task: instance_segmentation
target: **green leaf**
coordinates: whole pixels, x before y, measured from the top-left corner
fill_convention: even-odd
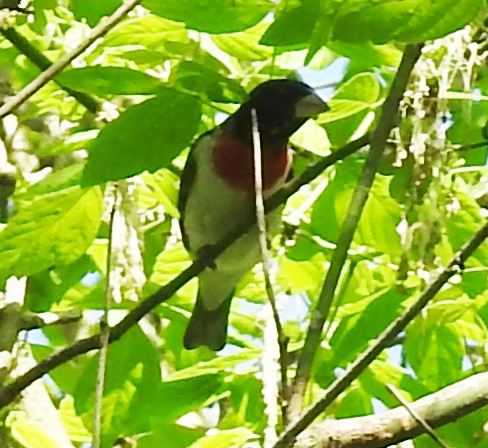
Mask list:
[[[171,448],[180,448],[190,446],[193,442],[205,435],[205,429],[200,427],[198,428],[190,428],[176,424],[167,424],[156,422],[152,431],[137,436],[137,448],[154,448],[158,447]]]
[[[457,192],[457,197],[460,207],[455,211],[452,214],[446,222],[447,235],[452,246],[453,250],[459,250],[473,235],[477,231],[485,224],[486,218],[482,218],[481,210],[475,199],[465,192]],[[467,262],[468,264],[475,263],[484,266],[488,266],[488,242],[484,241]]]
[[[146,49],[159,50],[164,48],[166,43],[171,42],[178,42],[183,43],[188,41],[188,32],[182,24],[154,15],[147,15],[125,20],[113,28],[104,38],[103,45],[109,47],[119,46],[136,45]]]
[[[390,256],[392,260],[398,259],[401,247],[399,234],[395,231],[401,220],[400,208],[397,202],[390,197],[389,190],[390,177],[377,175],[360,219],[354,239],[356,243],[370,247]],[[311,231],[327,241],[336,242],[359,176],[360,165],[353,161],[347,161],[337,168],[336,176],[316,202],[312,214]]]
[[[307,43],[311,36],[314,30],[315,24],[319,15],[320,8],[318,0],[306,0],[299,6],[286,9],[278,15],[269,27],[263,36],[260,42],[264,45],[273,46],[289,46],[303,44]]]
[[[75,19],[79,21],[83,18],[86,18],[87,23],[92,27],[97,24],[102,17],[111,15],[122,3],[122,0],[106,0],[102,1],[96,0],[71,0],[71,4]]]
[[[335,19],[333,37],[338,40],[349,42],[367,42],[382,43],[393,40],[408,42],[422,42],[440,37],[462,28],[477,16],[484,4],[484,0],[446,0],[442,1],[434,0],[377,0],[373,2],[365,0],[346,2]]]
[[[440,326],[432,319],[419,318],[407,330],[406,338],[404,346],[404,350],[407,362],[411,365],[414,370],[419,381],[425,386],[434,391],[439,388],[455,382],[462,378],[462,361],[465,354],[463,342],[448,326]]]
[[[124,67],[113,67],[93,66],[73,69],[63,72],[55,78],[64,86],[74,90],[100,96],[119,95],[145,95],[154,94],[161,85],[161,81],[145,73]]]
[[[348,117],[371,107],[378,99],[380,91],[379,83],[374,73],[365,73],[356,75],[347,81],[338,88],[332,99],[327,102],[330,107],[330,111],[323,115],[322,122],[328,123]]]
[[[397,67],[399,64],[403,53],[394,44],[376,45],[370,42],[355,44],[337,41],[327,43],[328,48],[336,53],[346,57],[352,59],[356,65],[361,64],[367,69],[370,70],[372,66],[377,67],[389,66],[390,67]]]
[[[360,127],[366,132],[367,128],[364,124],[370,124],[371,118],[367,121],[372,110],[376,107],[380,94],[380,88],[379,83],[374,74],[366,72],[354,76],[339,87],[334,96],[328,103],[330,110],[320,116],[320,121],[324,126],[330,141],[333,146],[341,146],[353,138]]]
[[[175,372],[170,376],[169,380],[176,380],[202,376],[208,374],[217,374],[227,370],[231,370],[235,368],[236,365],[255,359],[259,356],[260,352],[259,350],[245,350],[233,355],[225,356],[218,356],[208,361],[198,363],[190,367]]]
[[[160,203],[164,208],[164,212],[175,218],[179,218],[179,212],[177,207],[179,184],[179,178],[172,172],[165,168],[152,173],[142,173],[140,178],[144,181],[144,185],[139,190],[139,203],[141,207],[147,210],[157,207]]]
[[[145,170],[152,172],[168,165],[185,147],[189,145],[198,129],[200,121],[200,106],[197,99],[191,96],[170,88],[162,88],[156,97],[130,108],[117,119],[105,126],[92,144],[82,181],[86,186],[125,178],[139,173]]]
[[[202,64],[197,63],[190,61],[181,61],[171,73],[170,81],[184,90],[192,92],[204,98],[213,102],[230,103],[240,103],[245,99],[247,95],[245,90],[238,81],[223,75]]]
[[[36,273],[51,267],[72,263],[83,255],[97,234],[102,213],[102,195],[99,188],[83,189],[76,186],[51,193],[46,193],[29,198],[28,193],[17,214],[10,219],[7,226],[0,234],[0,270],[2,278],[13,275],[19,277]]]
[[[67,432],[70,439],[75,442],[88,442],[92,441],[92,436],[91,434],[84,425],[82,419],[76,414],[74,406],[74,401],[72,396],[67,395],[60,401],[59,409],[60,417],[63,425]]]
[[[183,415],[191,411],[210,404],[216,400],[223,391],[222,384],[224,375],[220,374],[207,374],[199,376],[176,380],[163,382],[154,394],[152,401],[152,411],[150,415],[162,422],[173,422]]]
[[[191,260],[181,241],[176,244],[172,245],[160,252],[154,264],[153,269],[145,286],[143,295],[146,296],[153,293],[161,287],[173,279],[191,264]],[[189,300],[195,296],[195,287],[194,282],[188,283],[175,294],[179,297],[184,297]]]
[[[341,395],[335,407],[334,414],[334,418],[342,419],[346,418],[355,417],[361,415],[373,414],[373,408],[371,400],[371,397],[357,381],[354,381]]]
[[[333,355],[331,362],[331,366],[345,366],[350,361],[359,353],[367,347],[367,342],[377,337],[399,313],[406,296],[395,289],[386,288],[355,303],[346,304],[340,307],[336,320],[339,324],[330,341],[332,349]]]
[[[97,272],[97,267],[90,256],[84,254],[78,259],[72,263],[54,267],[38,273],[32,274],[29,278],[27,285],[26,307],[33,312],[45,312],[50,310],[53,304],[61,302],[66,293],[72,288],[81,287],[80,283],[88,272]],[[76,304],[82,306],[81,302]]]
[[[36,425],[28,420],[24,412],[14,411],[9,414],[6,420],[6,426],[9,428],[11,437],[24,448],[37,448],[54,447],[59,445],[49,435],[44,432]]]
[[[273,57],[274,48],[260,44],[260,40],[268,25],[264,20],[253,27],[241,32],[229,34],[213,35],[212,38],[213,42],[223,51],[239,60],[248,61],[266,61]]]
[[[146,337],[138,327],[133,327],[121,340],[109,345],[105,378],[105,384],[102,405],[102,434],[107,446],[119,436],[135,434],[149,430],[149,421],[152,414],[154,394],[159,386],[161,376],[158,358],[155,349]],[[99,356],[92,358],[81,376],[74,394],[76,413],[82,416],[86,425],[91,426],[93,419],[93,404]]]
[[[145,0],[145,6],[154,13],[165,18],[185,23],[187,28],[214,34],[229,33],[241,31],[255,25],[264,18],[267,13],[271,11],[273,4],[265,0],[222,0],[218,1],[202,0]]]

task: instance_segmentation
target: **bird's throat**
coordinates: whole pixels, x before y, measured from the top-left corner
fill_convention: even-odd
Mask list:
[[[255,186],[253,163],[253,149],[247,145],[225,134],[219,136],[212,155],[212,160],[216,173],[220,177],[229,185],[234,188],[250,193],[254,192]],[[263,186],[264,191],[268,190],[274,186],[286,173],[288,169],[289,159],[287,144],[276,146],[264,144],[262,150]]]

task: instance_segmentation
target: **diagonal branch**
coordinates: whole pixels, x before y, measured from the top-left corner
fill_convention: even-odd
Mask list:
[[[303,395],[309,380],[314,357],[320,342],[324,324],[329,314],[337,285],[354,235],[371,187],[388,138],[392,129],[396,123],[398,108],[409,80],[410,74],[420,55],[422,44],[415,44],[406,47],[396,75],[385,103],[377,126],[372,136],[369,154],[359,181],[350,203],[338,240],[337,247],[333,254],[331,262],[315,309],[312,315],[309,327],[299,361],[290,399],[289,410],[289,418],[292,422],[301,411]]]
[[[391,392],[394,397],[401,403],[410,416],[414,418],[417,423],[424,428],[425,433],[429,435],[431,439],[437,443],[441,448],[449,448],[440,437],[436,434],[434,430],[424,418],[418,413],[413,404],[406,401],[395,387],[391,384],[386,384],[387,389]],[[429,413],[429,418],[433,418],[432,417]]]
[[[126,14],[136,6],[142,2],[142,0],[131,0],[121,6],[109,17],[105,20],[101,22],[93,29],[92,33],[73,50],[66,54],[40,74],[6,103],[0,107],[0,119],[9,114],[25,102],[35,93],[63,70],[75,59],[125,17]]]
[[[124,319],[110,329],[109,343],[111,343],[119,339],[143,317],[160,304],[170,298],[185,284],[200,273],[207,266],[212,264],[215,258],[219,255],[255,223],[255,216],[251,214],[247,222],[231,231],[217,244],[213,248],[212,253],[206,253],[205,257],[196,261],[189,267],[168,283],[129,312]],[[18,394],[33,382],[60,365],[80,355],[99,348],[101,344],[101,337],[100,333],[81,340],[61,350],[44,360],[11,383],[0,389],[0,409],[13,402]],[[304,171],[300,176],[295,178],[272,196],[265,203],[266,210],[270,211],[282,204],[287,198],[296,192],[304,185],[310,182],[327,168],[338,161],[343,159],[368,144],[369,135],[365,135],[357,140],[349,143],[343,147]]]
[[[364,416],[338,420],[328,419],[310,428],[298,438],[297,447],[310,448],[324,448],[338,445],[342,448],[384,448],[426,433],[426,429],[403,406],[375,415]],[[450,385],[436,392],[408,404],[412,411],[423,420],[427,421],[434,429],[467,415],[488,405],[488,372],[477,374]]]
[[[427,286],[417,300],[396,319],[379,335],[374,344],[370,345],[346,370],[342,377],[335,380],[326,390],[323,396],[310,406],[299,419],[289,426],[281,436],[273,448],[288,448],[293,442],[297,435],[304,431],[333,401],[343,391],[350,385],[388,345],[422,310],[427,304],[439,291],[449,278],[463,269],[465,262],[472,254],[488,237],[488,220],[482,228],[472,237],[454,257],[449,264],[437,277],[434,281]]]
[[[0,34],[11,43],[25,56],[35,65],[41,70],[46,70],[54,64],[41,52],[36,48],[22,35],[14,28],[5,28],[0,27]],[[99,107],[98,102],[86,93],[76,91],[64,86],[56,80],[54,80],[58,85],[81,104],[89,111],[94,114],[98,111]]]

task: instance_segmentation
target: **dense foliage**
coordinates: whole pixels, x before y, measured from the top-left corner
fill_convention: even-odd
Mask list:
[[[210,129],[245,99],[247,91],[271,77],[301,77],[316,88],[332,108],[293,135],[295,175],[349,142],[374,130],[406,44],[426,42],[399,108],[397,126],[391,134],[353,240],[314,360],[302,407],[309,405],[403,310],[407,309],[464,244],[486,223],[488,202],[487,131],[486,4],[481,0],[343,0],[294,0],[277,2],[268,0],[145,0],[48,83],[0,121],[0,214],[3,223],[0,235],[1,326],[0,351],[12,352],[12,360],[25,348],[39,361],[84,337],[98,333],[107,295],[111,297],[108,323],[113,325],[192,263],[178,236],[176,203],[179,177],[189,145],[196,136]],[[275,386],[279,381],[278,348],[260,265],[239,286],[231,313],[229,343],[222,353],[183,350],[182,339],[197,287],[193,279],[108,348],[101,418],[102,447],[122,446],[182,448],[271,446],[283,426]],[[321,416],[343,419],[401,405],[385,385],[394,385],[409,402],[482,371],[488,360],[488,245],[485,241],[406,329],[336,400]],[[308,327],[367,153],[364,148],[325,170],[291,197],[285,205],[282,232],[273,242],[272,279],[287,345],[287,377],[292,381]],[[32,0],[24,11],[0,10],[0,104],[4,104],[44,69],[77,46],[123,2],[119,0]],[[92,440],[98,352],[93,351],[65,361],[45,377],[46,402],[33,402],[26,396],[1,412],[0,446],[45,447],[84,446]],[[488,411],[482,408],[436,430],[451,447],[486,447]],[[71,323],[52,326],[21,323],[50,311]],[[1,367],[0,379],[8,383],[19,376],[17,361]],[[21,304],[20,319],[5,318],[12,302]],[[425,434],[412,442],[418,448],[437,446]],[[41,409],[52,408],[49,426],[30,407]],[[14,282],[13,277],[26,278],[25,287]],[[37,328],[26,335],[19,330]]]

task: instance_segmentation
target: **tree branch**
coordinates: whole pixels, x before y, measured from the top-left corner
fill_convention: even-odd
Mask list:
[[[334,445],[343,448],[383,448],[418,436],[426,432],[425,428],[403,407],[398,407],[377,415],[364,416],[339,420],[328,419],[308,429],[303,435],[298,437],[296,446],[302,448],[329,448]],[[480,373],[446,387],[409,404],[411,409],[431,426],[436,428],[454,421],[483,407],[488,404],[488,373]]]
[[[439,291],[449,278],[463,269],[465,262],[472,254],[488,237],[488,220],[483,227],[472,237],[454,257],[446,268],[439,274],[435,280],[426,287],[418,299],[385,329],[378,337],[375,343],[358,356],[354,362],[349,365],[342,377],[338,378],[328,387],[323,396],[310,406],[297,421],[290,425],[281,436],[273,448],[286,448],[290,446],[297,435],[304,431],[333,401],[343,391],[351,384],[381,352],[421,311],[426,305]]]
[[[207,266],[212,264],[214,259],[218,256],[255,223],[255,214],[250,214],[249,219],[242,225],[232,230],[217,244],[212,247],[213,251],[208,251],[203,259],[196,260],[192,265],[133,309],[116,325],[110,329],[109,344],[119,339],[144,316],[160,304],[172,297],[180,288],[197,275]],[[99,348],[101,344],[101,337],[100,333],[81,340],[61,350],[44,360],[11,383],[0,389],[0,409],[13,401],[19,393],[33,382],[60,365],[80,355]],[[293,179],[281,189],[269,198],[265,203],[266,210],[270,211],[277,207],[304,185],[310,182],[327,168],[338,161],[343,159],[368,144],[369,138],[368,134],[346,145],[307,169],[299,176]]]
[[[378,124],[371,138],[370,149],[364,168],[353,195],[338,240],[337,247],[333,254],[330,265],[315,309],[312,315],[310,324],[298,364],[289,404],[289,418],[292,422],[301,411],[303,394],[307,386],[314,358],[320,343],[323,328],[330,311],[335,292],[347,255],[351,243],[372,185],[390,133],[396,123],[399,104],[406,88],[413,68],[420,55],[422,44],[414,44],[406,47],[395,78],[384,104]]]
[[[91,45],[105,34],[114,26],[125,17],[126,14],[136,6],[142,2],[142,0],[131,0],[121,6],[109,17],[105,20],[101,22],[93,29],[91,34],[79,44],[77,48],[66,54],[40,74],[32,81],[20,91],[9,101],[0,107],[0,118],[3,118],[21,105],[26,101],[35,93],[63,70],[75,59],[80,55]]]
[[[25,37],[20,34],[13,28],[5,28],[0,27],[0,34],[11,43],[34,64],[41,70],[46,70],[54,64],[41,52],[30,43]],[[97,101],[85,93],[76,91],[64,86],[56,80],[53,81],[81,104],[89,111],[94,114],[98,112],[99,106]]]

